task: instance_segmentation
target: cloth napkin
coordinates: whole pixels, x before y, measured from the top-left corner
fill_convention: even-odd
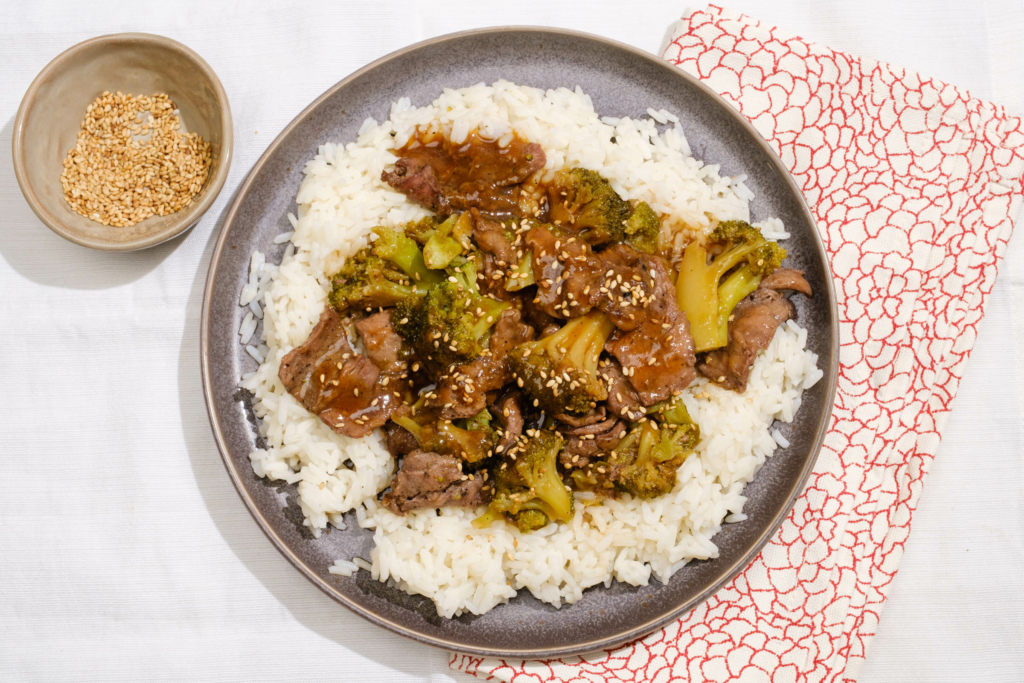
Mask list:
[[[705,82],[751,120],[794,175],[814,213],[836,280],[841,333],[840,378],[829,431],[808,486],[772,541],[742,574],[697,608],[663,630],[616,650],[587,656],[543,661],[502,660],[452,655],[452,668],[501,681],[855,681],[910,532],[910,523],[976,334],[1024,193],[1024,127],[1021,120],[950,85],[893,66],[831,50],[735,12],[715,7],[685,13],[662,57]]]

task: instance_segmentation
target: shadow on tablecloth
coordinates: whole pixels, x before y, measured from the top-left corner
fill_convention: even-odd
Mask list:
[[[146,275],[155,268],[183,242],[183,235],[150,249],[134,252],[106,252],[90,249],[67,241],[50,230],[34,215],[26,200],[12,202],[14,212],[5,216],[3,226],[0,230],[0,255],[19,275],[45,286],[72,289],[107,289],[131,283]],[[13,196],[22,195],[14,171],[12,157],[13,117],[0,130],[0,193]]]

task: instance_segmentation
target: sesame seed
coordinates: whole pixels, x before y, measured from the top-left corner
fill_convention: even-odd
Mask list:
[[[212,161],[212,147],[197,134],[180,134],[181,124],[176,105],[166,94],[134,97],[120,93],[105,92],[87,108],[75,146],[66,155],[60,180],[66,201],[73,210],[93,221],[113,227],[128,227],[155,215],[164,216],[177,212],[190,205],[207,180]],[[149,112],[146,123],[142,123],[141,114]]]

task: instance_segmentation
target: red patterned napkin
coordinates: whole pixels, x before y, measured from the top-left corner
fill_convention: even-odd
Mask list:
[[[1024,127],[1021,120],[952,86],[889,65],[832,51],[732,11],[714,7],[685,14],[663,57],[706,83],[747,116],[789,167],[810,204],[825,243],[836,280],[841,328],[840,378],[830,429],[809,485],[778,533],[750,567],[701,606],[660,632],[615,651],[551,661],[508,661],[453,655],[453,668],[502,681],[852,681],[856,678],[901,557],[925,474],[934,455],[1024,193]]]

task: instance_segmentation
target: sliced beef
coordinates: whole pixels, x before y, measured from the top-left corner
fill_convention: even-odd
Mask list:
[[[491,406],[494,419],[502,426],[502,436],[495,448],[495,452],[500,454],[507,451],[516,441],[522,433],[524,425],[524,421],[521,408],[521,395],[515,391],[510,391],[502,396]]]
[[[643,280],[648,283],[639,325],[630,331],[617,330],[606,344],[604,349],[618,360],[641,401],[645,407],[664,400],[686,388],[696,378],[694,345],[686,316],[679,311],[667,265],[662,258],[638,252],[624,245],[617,245],[604,253],[612,252],[609,257],[641,271]]]
[[[548,227],[536,226],[525,235],[525,244],[532,250],[534,275],[536,279],[537,293],[533,302],[541,312],[552,318],[572,318],[584,315],[592,309],[599,299],[603,273],[601,263],[595,257],[589,245],[579,238],[556,236]]]
[[[387,309],[364,318],[355,324],[356,329],[366,350],[366,355],[381,371],[390,372],[403,372],[406,368],[405,360],[406,352],[403,348],[403,339],[395,332],[391,321],[392,309]]]
[[[305,343],[289,352],[282,360],[278,375],[286,389],[312,413],[317,415],[334,430],[345,435],[358,438],[370,434],[374,428],[382,426],[401,403],[401,399],[381,381],[384,377],[376,365],[367,358],[354,352],[350,345],[341,316],[329,305]]]
[[[333,307],[327,306],[304,344],[294,349],[283,358],[279,370],[279,377],[286,388],[311,411],[317,404],[318,394],[313,388],[318,360],[323,356],[341,356],[344,361],[354,355],[345,331],[342,318]]]
[[[583,415],[576,415],[569,413],[564,413],[553,415],[555,419],[573,428],[578,427],[585,427],[597,423],[602,422],[607,419],[607,411],[604,405],[598,407]]]
[[[504,226],[499,222],[486,218],[476,209],[471,209],[474,227],[472,235],[477,245],[482,251],[492,254],[497,260],[497,265],[501,267],[507,267],[517,262],[516,251],[509,239]]]
[[[615,416],[589,424],[577,427],[565,426],[561,426],[558,428],[561,433],[568,436],[592,436],[604,433],[612,429],[620,420]]]
[[[813,295],[811,287],[804,277],[803,271],[784,268],[779,268],[770,275],[762,280],[759,286],[761,288],[779,291],[790,290],[799,292],[809,297]]]
[[[517,298],[515,292],[508,291],[506,287],[509,270],[517,261],[516,251],[511,242],[504,226],[499,222],[487,218],[475,208],[470,210],[473,218],[473,238],[483,253],[484,266],[482,276],[478,276],[478,284],[483,292],[503,301],[512,301]]]
[[[618,245],[596,254],[587,243],[578,237],[558,235],[546,226],[535,226],[526,234],[525,243],[532,250],[534,271],[537,282],[537,293],[533,303],[547,316],[558,318],[573,318],[581,316],[595,308],[603,311],[620,330],[631,330],[638,326],[644,318],[644,309],[652,300],[653,280],[644,272],[645,264],[636,251],[626,245]]]
[[[400,469],[391,484],[391,490],[383,496],[382,502],[389,510],[400,515],[416,509],[447,506],[474,507],[487,503],[490,496],[483,478],[462,473],[457,458],[415,449],[402,460]]]
[[[608,388],[607,408],[613,414],[635,422],[645,415],[646,411],[636,391],[623,373],[618,361],[611,359],[597,371]]]
[[[382,172],[382,180],[418,203],[442,215],[476,208],[485,213],[497,217],[517,216],[522,213],[519,204],[519,185],[537,171],[544,167],[546,160],[543,150],[537,143],[529,143],[515,136],[509,144],[503,147],[497,141],[485,140],[474,134],[463,143],[453,145],[445,138],[428,140],[417,137],[396,153],[400,156],[393,171]]]
[[[497,257],[490,253],[484,252],[483,257],[484,267],[477,275],[477,284],[482,294],[490,296],[498,300],[511,302],[517,299],[516,292],[509,291],[505,287],[507,280],[508,268],[500,265]]]
[[[672,320],[652,318],[644,321],[643,325],[628,333],[616,333],[604,346],[621,364],[644,406],[650,406],[664,400],[686,388],[696,378],[694,344],[686,317],[680,313]]]
[[[382,172],[382,180],[417,203],[435,212],[444,214],[450,212],[447,199],[442,191],[434,170],[424,159],[412,158],[401,158],[396,161],[394,170]]]
[[[511,308],[503,311],[491,334],[487,353],[471,362],[457,367],[442,377],[428,402],[431,407],[439,408],[442,419],[453,419],[467,417],[477,414],[486,407],[487,393],[497,390],[510,381],[511,377],[507,359],[508,354],[515,346],[533,339],[534,331],[532,327],[522,322],[520,311]]]
[[[400,394],[391,390],[378,381],[368,395],[361,391],[358,404],[336,401],[328,408],[318,415],[334,431],[356,438],[367,436],[372,433],[375,428],[383,426],[397,409],[404,404]],[[353,410],[349,405],[358,405]]]
[[[728,343],[725,347],[708,352],[697,368],[702,374],[723,387],[741,392],[745,390],[750,371],[758,352],[767,348],[779,326],[796,315],[795,307],[790,301],[776,290],[761,287],[756,290],[736,306],[728,326]]]
[[[419,448],[419,444],[413,434],[404,428],[394,422],[388,421],[384,427],[384,431],[386,438],[386,446],[390,454],[396,458],[411,452]]]
[[[559,457],[563,466],[567,468],[585,467],[589,464],[592,458],[601,456],[614,449],[627,433],[627,422],[614,417],[586,426],[559,430],[567,440]]]
[[[550,315],[543,310],[538,303],[534,301],[535,297],[531,296],[527,296],[523,301],[522,313],[524,321],[533,326],[537,334],[537,338],[541,338],[558,329],[562,321]]]
[[[667,266],[662,258],[640,252],[625,244],[617,244],[601,252],[599,256],[604,274],[603,286],[606,291],[597,305],[606,313],[619,330],[626,332],[637,328],[649,317],[664,317],[668,308],[675,310],[674,292]]]

